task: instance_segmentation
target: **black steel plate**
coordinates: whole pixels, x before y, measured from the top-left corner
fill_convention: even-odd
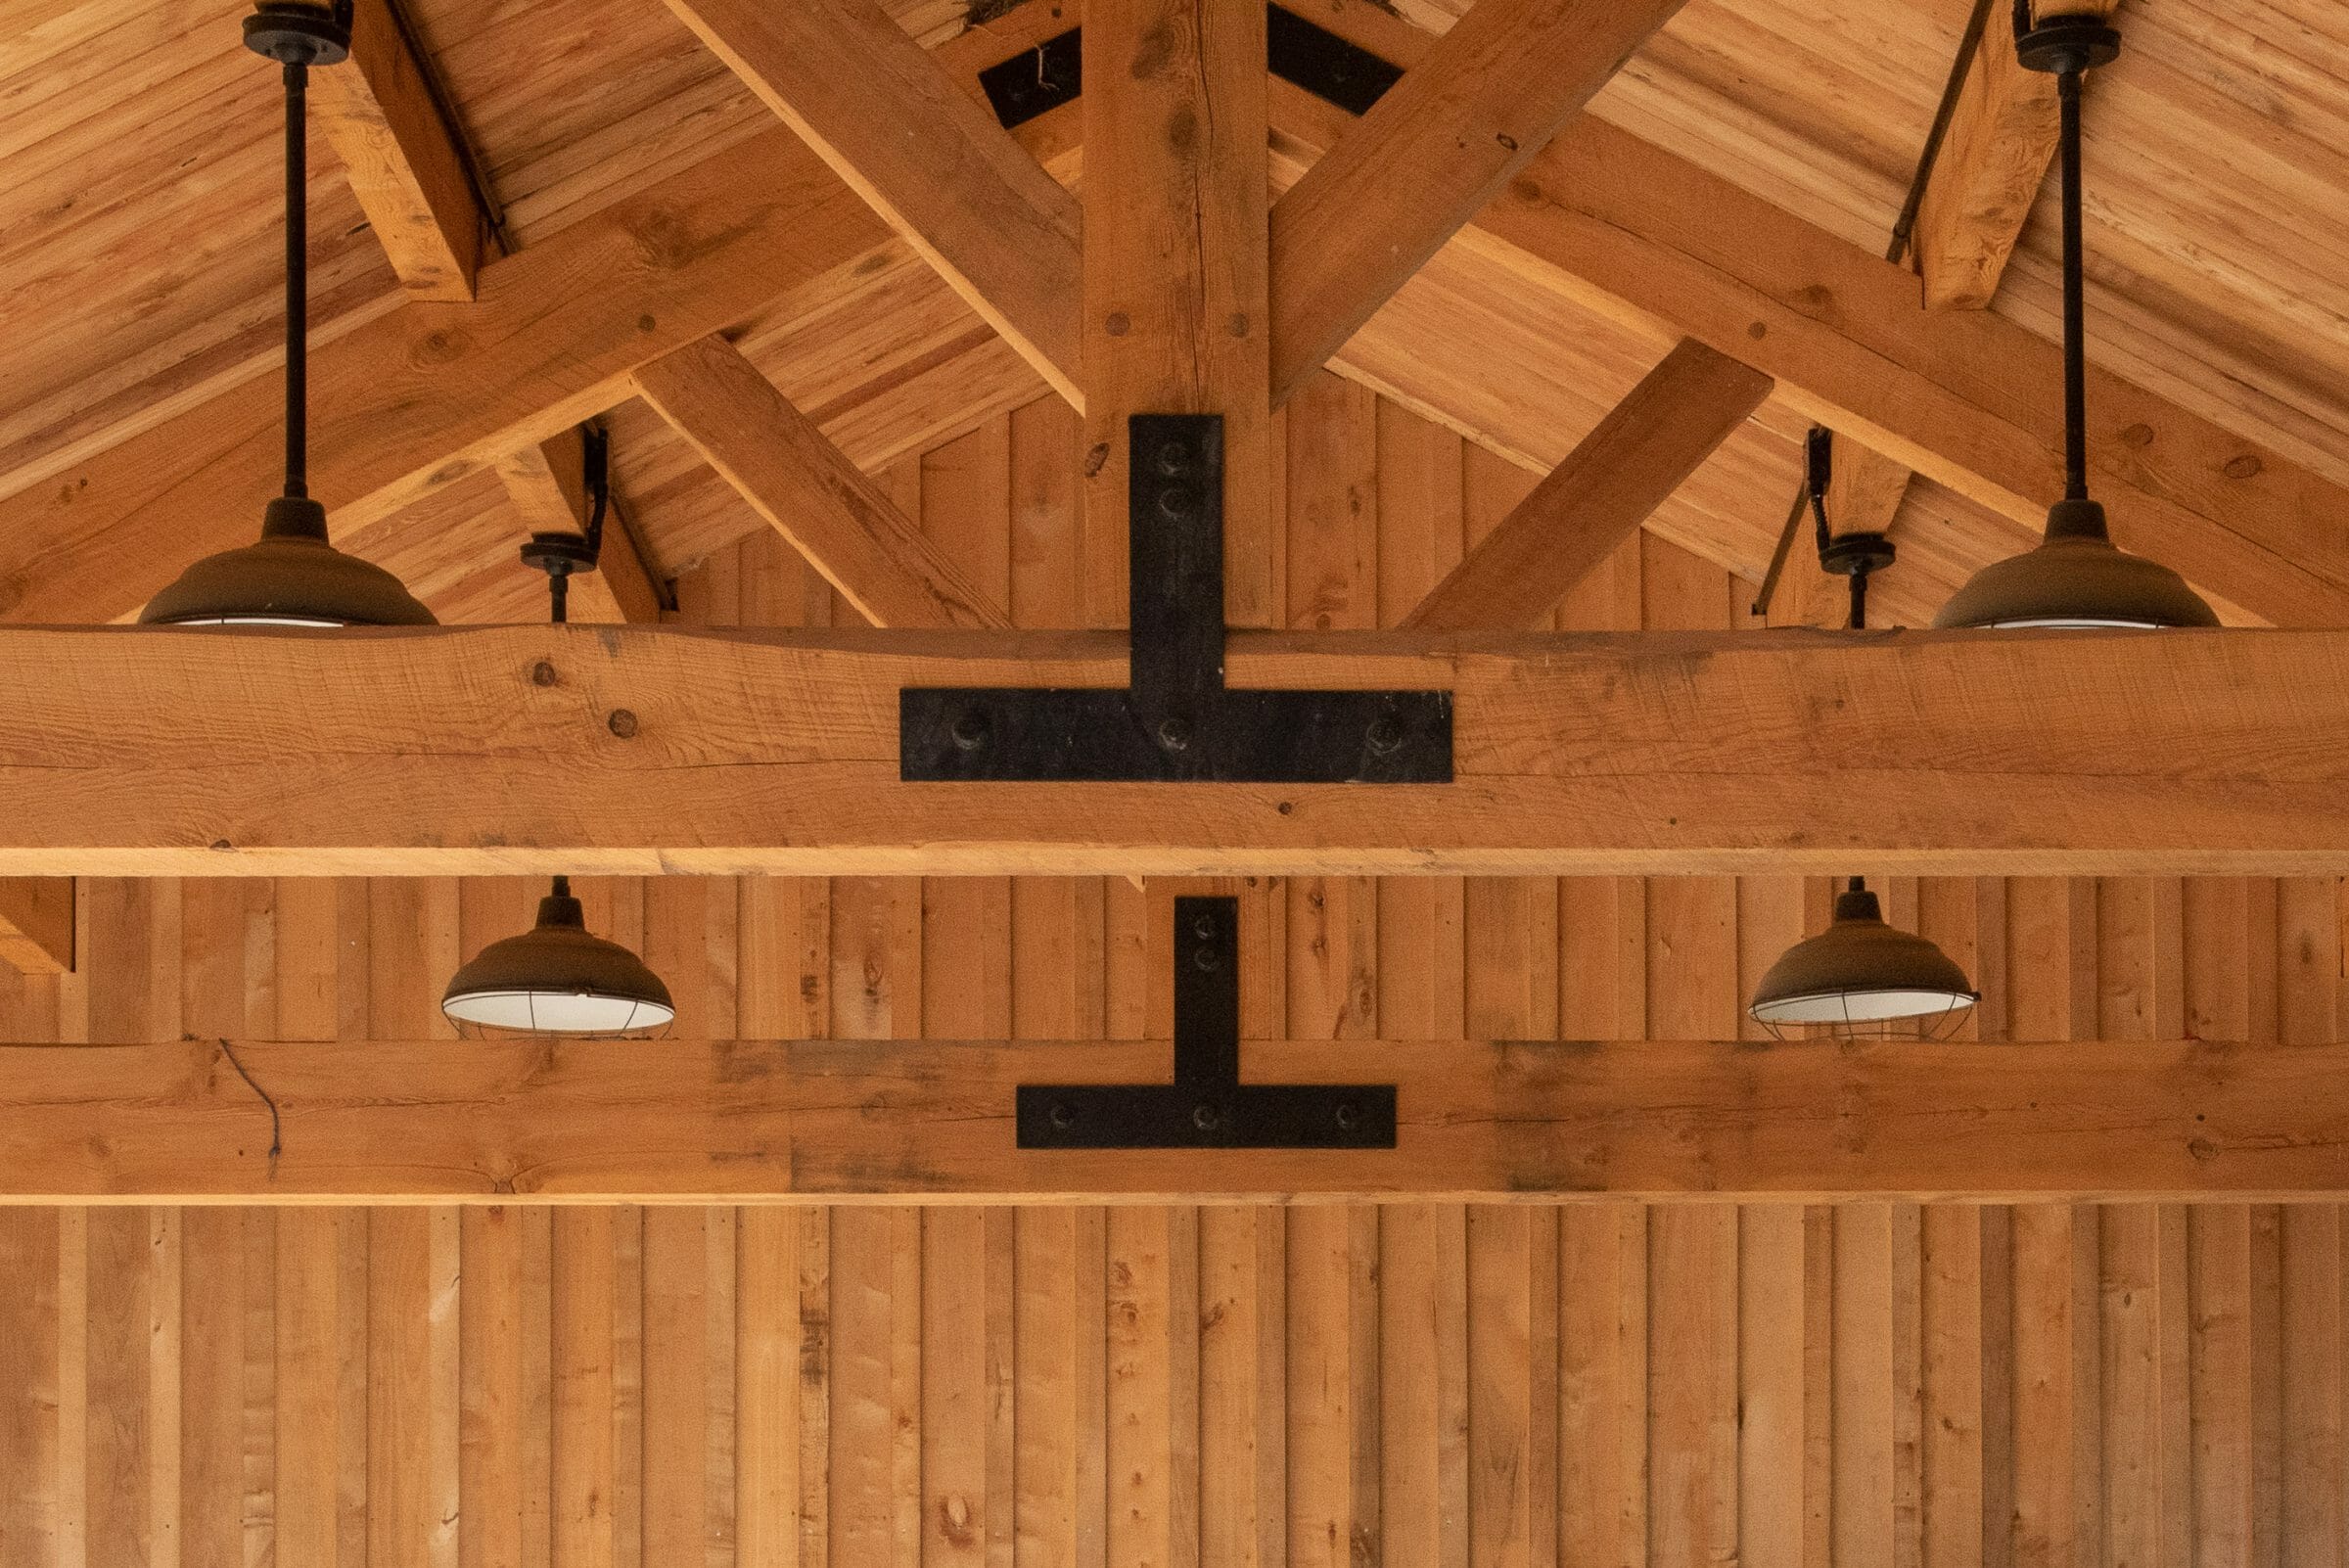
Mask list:
[[[1162,721],[1140,714],[1130,693],[1122,689],[906,688],[900,692],[900,778],[906,781],[1191,781],[1279,783],[1449,783],[1452,781],[1452,712],[1450,692],[1225,690],[1213,697],[1213,710],[1181,723],[1179,749],[1161,742]]]
[[[1023,1149],[1270,1148],[1393,1149],[1397,1140],[1397,1091],[1393,1085],[1251,1085],[1229,1086],[1137,1085],[1021,1085],[1017,1092],[1017,1145]]]

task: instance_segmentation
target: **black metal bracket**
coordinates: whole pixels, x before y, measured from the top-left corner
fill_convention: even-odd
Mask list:
[[[1239,1084],[1238,900],[1228,897],[1184,897],[1175,899],[1174,1082],[1167,1084],[1020,1085],[1016,1101],[1017,1145],[1023,1149],[1261,1148],[1392,1149],[1396,1144],[1397,1091],[1395,1085],[1267,1085]]]
[[[1221,418],[1216,415],[1137,415],[1130,417],[1130,685],[1127,688],[907,688],[900,692],[900,778],[909,781],[1200,781],[1288,783],[1449,783],[1452,780],[1451,694],[1442,691],[1227,690],[1223,672]]]

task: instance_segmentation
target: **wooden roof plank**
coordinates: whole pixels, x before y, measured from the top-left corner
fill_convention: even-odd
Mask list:
[[[1683,340],[1609,413],[1603,421],[1411,611],[1403,624],[1417,629],[1522,628],[1536,624],[1589,573],[1605,560],[1771,393],[1770,379],[1693,340]]]
[[[713,335],[637,368],[635,388],[730,484],[874,625],[908,627],[1008,627],[1009,620],[823,433],[725,340]]]
[[[759,0],[668,0],[670,9],[712,49],[1058,391],[1081,410],[1082,218],[1078,204],[948,71],[871,0],[804,0],[781,6]]]
[[[1272,217],[1272,393],[1276,406],[1344,344],[1362,323],[1548,141],[1683,0],[1479,0],[1274,207]]]
[[[2261,1046],[2131,1039],[2019,1043],[1411,1040],[1259,1041],[1242,1046],[1249,1081],[1397,1084],[1399,1134],[1393,1150],[1018,1150],[1013,1088],[1021,1083],[1167,1081],[1166,1041],[755,1040],[569,1041],[233,1042],[206,1038],[151,1044],[0,1046],[0,1195],[17,1202],[221,1201],[731,1202],[852,1198],[1007,1202],[1380,1199],[1504,1201],[1558,1197],[2252,1199],[2336,1194],[2349,1184],[2349,1044]]]
[[[1982,633],[1234,633],[1226,657],[1233,687],[1449,689],[1455,705],[1455,782],[1441,786],[901,782],[898,694],[906,687],[1125,686],[1128,649],[1118,632],[694,631],[530,624],[317,635],[113,627],[0,630],[0,684],[11,693],[12,723],[0,738],[0,875],[906,874],[2335,874],[2349,871],[2349,717],[2330,697],[2349,683],[2349,631]]]
[[[2033,525],[2060,485],[2053,423],[2059,350],[2028,330],[1991,314],[1923,312],[1913,276],[1664,151],[1584,115],[1450,249],[1497,300],[1528,287],[1609,313],[1666,341],[1691,335],[1779,380],[1782,396],[1812,416],[2005,514]],[[484,272],[503,301],[453,317],[414,302],[315,351],[313,478],[345,531],[618,398],[634,365],[760,309],[779,291],[815,305],[851,300],[884,231],[786,132],[718,153],[658,192],[631,200]],[[105,620],[135,606],[190,555],[242,542],[274,483],[276,389],[252,382],[198,404],[88,463],[0,503],[0,612],[22,622]],[[2093,450],[2117,535],[2251,614],[2285,623],[2336,624],[2349,614],[2349,542],[2328,522],[2349,510],[2349,491],[2261,444],[2092,366]],[[1407,291],[1341,354],[1339,368],[1394,388],[1417,408],[1459,407],[1488,363],[1451,325],[1420,331]],[[1309,150],[1335,144],[1346,118],[1275,81],[1270,114],[1280,141]],[[1423,34],[1363,7],[1354,22],[1383,27],[1395,58],[1432,46]],[[964,34],[961,70],[992,59],[984,36]],[[1541,448],[1531,431],[1501,443]]]

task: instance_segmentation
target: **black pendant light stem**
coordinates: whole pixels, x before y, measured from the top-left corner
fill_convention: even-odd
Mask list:
[[[306,497],[306,64],[289,63],[282,67],[285,92],[286,235],[286,469],[284,493],[290,497]]]
[[[2081,108],[2082,70],[2069,68],[2057,73],[2060,125],[2066,451],[2066,500],[2089,499],[2086,426],[2085,312]]]
[[[572,891],[569,877],[565,875],[557,875],[552,880],[552,893],[554,897],[568,899],[572,897]]]

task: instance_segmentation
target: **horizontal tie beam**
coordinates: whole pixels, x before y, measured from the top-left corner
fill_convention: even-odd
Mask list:
[[[1126,688],[1127,641],[1121,633],[881,630],[755,631],[532,625],[338,633],[112,628],[0,629],[0,875],[991,874],[1610,874],[2321,875],[2349,873],[2349,631],[1555,633],[1233,633],[1224,649],[1230,689],[1451,692],[1452,784],[920,783],[899,778],[899,693],[910,687]]]
[[[844,1198],[1007,1202],[1423,1198],[1475,1201],[1561,1197],[2147,1199],[2336,1197],[2349,1189],[2349,1046],[2128,1041],[2031,1043],[1339,1041],[1241,1042],[1242,1084],[1395,1086],[1391,1148],[1019,1147],[1015,1104],[1020,1084],[1164,1084],[1168,1041],[377,1041],[275,1043],[199,1039],[160,1044],[0,1047],[0,1198],[32,1201],[827,1201]]]

